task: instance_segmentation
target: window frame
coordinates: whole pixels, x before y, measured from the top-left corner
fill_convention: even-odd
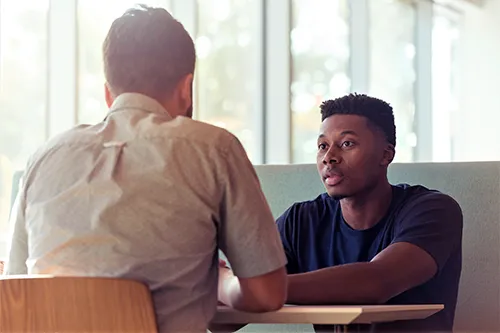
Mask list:
[[[254,97],[257,102],[254,114],[252,128],[257,138],[258,151],[253,161],[254,164],[292,164],[292,115],[290,106],[291,96],[290,88],[292,73],[292,63],[290,47],[290,33],[292,26],[292,7],[291,0],[258,0],[256,10],[261,13],[259,21],[255,25],[255,34],[261,36],[257,54],[259,67],[256,74],[261,85]],[[78,51],[78,0],[50,0],[48,14],[47,63],[48,75],[47,80],[46,139],[72,127],[78,123],[79,66]],[[418,141],[414,154],[414,161],[432,161],[433,149],[432,132],[428,130],[433,128],[432,67],[432,52],[433,0],[412,0],[416,10],[415,47],[416,45],[415,68],[416,75],[415,90],[416,113],[414,126]],[[350,60],[349,71],[352,92],[367,92],[369,88],[370,59],[369,16],[368,0],[350,0]],[[196,38],[198,13],[197,8],[197,0],[163,0],[166,7],[172,8],[172,13],[184,26],[194,39]],[[0,233],[0,244],[5,243],[7,236]],[[200,78],[195,77],[195,93]],[[197,99],[195,95],[195,119]]]
[[[292,63],[290,48],[291,12],[291,0],[259,0],[257,10],[262,13],[260,22],[256,25],[256,34],[262,36],[258,53],[260,68],[257,73],[262,84],[255,97],[258,106],[255,110],[252,128],[258,140],[258,150],[253,164],[292,164],[292,122],[290,104],[290,90]],[[47,113],[48,126],[47,131],[47,138],[78,124],[78,22],[77,9],[79,0],[51,0],[49,10],[48,67],[50,75],[48,77],[49,94]],[[430,49],[432,45],[432,31],[433,5],[431,0],[414,1],[417,19],[415,35],[416,48],[415,69],[417,76],[415,84],[415,97],[416,107],[415,130],[418,140],[414,153],[415,161],[432,161],[432,137],[426,129],[432,128],[432,61]],[[351,92],[366,93],[369,89],[370,49],[368,0],[349,0],[350,12],[350,58],[349,73],[351,80]],[[165,0],[165,5],[170,7],[174,16],[181,22],[194,39],[197,31],[197,0]],[[195,93],[200,78],[195,77]],[[195,119],[197,99],[195,95]]]

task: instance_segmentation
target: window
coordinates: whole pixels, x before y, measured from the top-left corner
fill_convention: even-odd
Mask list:
[[[196,118],[228,129],[241,140],[252,162],[295,163],[313,163],[316,155],[316,139],[320,122],[319,105],[324,100],[339,97],[355,89],[381,98],[391,103],[395,111],[398,139],[397,162],[455,160],[453,142],[461,137],[455,123],[457,111],[457,46],[460,42],[458,21],[467,11],[456,13],[430,1],[396,0],[115,0],[5,0],[0,2],[0,235],[4,233],[9,212],[12,172],[24,168],[28,156],[47,138],[78,123],[97,123],[105,117],[107,110],[103,92],[102,43],[113,20],[138,2],[173,9],[173,13],[194,36],[198,57],[195,90],[194,114]],[[475,17],[481,18],[483,7],[477,7]],[[460,158],[467,159],[473,152],[464,152]],[[273,129],[277,131],[280,142],[275,142]],[[489,98],[478,90],[475,94],[483,98]]]
[[[108,0],[104,1],[94,0],[79,0],[78,5],[78,108],[78,122],[91,124],[102,121],[107,113],[107,108],[104,97],[104,85],[105,81],[104,76],[102,58],[102,44],[113,21],[127,10],[137,4],[137,0]],[[168,9],[168,1],[162,0],[149,0],[139,2],[154,7],[163,7]]]
[[[320,121],[319,105],[326,99],[339,97],[350,92],[350,81],[348,73],[349,65],[349,55],[348,0],[292,0],[292,20],[291,43],[292,67],[291,100],[292,124],[292,154],[294,163],[313,163],[316,159],[316,143]]]
[[[432,35],[432,83],[433,90],[432,94],[433,110],[433,155],[432,157],[434,162],[449,162],[453,160],[453,139],[457,134],[453,132],[454,126],[453,125],[454,116],[458,110],[457,77],[457,47],[459,36],[458,18],[456,14],[444,8],[435,5],[434,12]]]
[[[397,133],[396,162],[414,162],[413,150],[417,143],[415,134],[413,129],[415,109],[414,85],[416,78],[414,66],[415,49],[415,8],[409,1],[379,0],[370,0],[369,14],[370,52],[369,94],[382,99],[390,103],[394,110]]]
[[[24,169],[27,159],[46,138],[47,126],[46,118],[47,110],[47,48],[48,22],[47,18],[49,5],[49,0],[19,0],[17,1],[0,1],[0,8],[0,258],[4,255],[4,237],[8,230],[8,218],[10,210],[11,196],[11,184],[14,171]]]
[[[254,163],[259,160],[262,149],[259,145],[263,124],[260,120],[263,112],[262,100],[260,95],[263,85],[261,81],[262,61],[262,55],[260,49],[261,38],[260,29],[262,16],[260,12],[260,0],[198,0],[198,17],[196,41],[197,57],[197,80],[200,84],[196,84],[197,98],[194,111],[196,118],[231,131],[240,139],[249,157]]]

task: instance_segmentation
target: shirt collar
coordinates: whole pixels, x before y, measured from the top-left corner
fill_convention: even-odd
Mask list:
[[[138,93],[123,93],[115,98],[113,103],[110,108],[109,113],[110,114],[114,112],[126,109],[136,109],[148,112],[160,114],[167,117],[172,119],[172,116],[168,112],[159,102],[152,98],[142,94]]]

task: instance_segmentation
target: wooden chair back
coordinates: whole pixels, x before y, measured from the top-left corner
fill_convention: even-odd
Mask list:
[[[155,313],[150,291],[144,284],[134,281],[109,278],[33,276],[0,276],[0,332],[134,332],[157,333]]]

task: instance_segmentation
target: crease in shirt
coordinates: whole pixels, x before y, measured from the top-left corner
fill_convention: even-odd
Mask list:
[[[94,166],[87,177],[87,183],[90,183],[95,180],[102,179],[108,180],[111,179],[115,179],[119,177],[121,156],[126,145],[126,142],[118,141],[110,141],[103,143],[103,149],[100,153]]]

